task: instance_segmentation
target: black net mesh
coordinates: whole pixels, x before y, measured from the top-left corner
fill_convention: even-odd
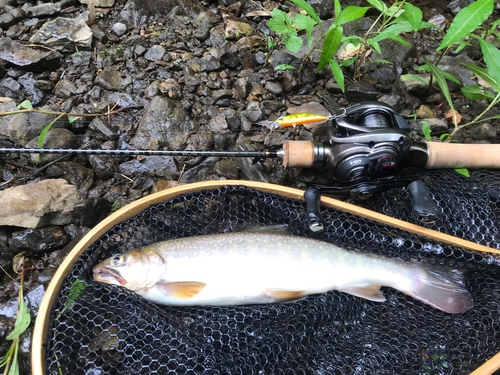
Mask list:
[[[305,205],[300,201],[243,187],[222,187],[178,196],[166,202],[152,206],[136,216],[113,227],[82,254],[63,284],[52,312],[45,363],[47,374],[373,374],[468,374],[500,351],[500,257],[453,246],[331,208],[321,207],[328,224],[326,232],[314,234],[306,230]],[[110,255],[157,241],[188,236],[235,231],[271,223],[287,223],[294,235],[314,237],[354,250],[467,270],[466,287],[471,292],[475,305],[473,309],[454,315],[441,312],[391,288],[381,289],[388,301],[376,303],[336,291],[307,297],[299,301],[279,304],[220,307],[174,307],[155,305],[122,288],[94,282],[91,275],[92,267]],[[500,243],[498,175],[496,188],[489,190],[492,175],[478,175],[483,182],[458,183],[447,174],[440,183],[437,174],[432,176],[431,193],[448,200],[448,190],[455,188],[462,193],[444,205],[455,223],[450,226],[445,217],[431,228],[454,234],[476,240],[476,232],[484,235],[477,241],[495,247]],[[405,193],[402,189],[380,195],[380,201],[364,202],[379,207],[383,213],[407,215]],[[452,186],[444,182],[454,181]]]

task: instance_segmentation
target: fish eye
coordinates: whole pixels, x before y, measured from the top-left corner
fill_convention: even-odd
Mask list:
[[[125,259],[123,255],[121,254],[117,254],[111,258],[111,264],[114,266],[119,266],[123,263]]]

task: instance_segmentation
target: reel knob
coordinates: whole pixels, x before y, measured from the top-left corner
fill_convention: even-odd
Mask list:
[[[376,175],[381,176],[389,176],[395,174],[397,170],[397,167],[395,159],[391,156],[385,156],[378,159],[375,164],[375,171]]]

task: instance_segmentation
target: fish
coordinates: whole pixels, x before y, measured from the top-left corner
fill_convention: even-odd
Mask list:
[[[279,126],[284,127],[288,126],[299,125],[309,123],[323,121],[327,121],[330,117],[315,114],[305,113],[299,113],[295,114],[292,114],[280,117],[276,120],[275,124],[279,124]]]
[[[256,230],[186,237],[158,242],[111,256],[93,268],[93,277],[95,281],[121,286],[133,291],[150,301],[164,305],[184,306],[217,305],[239,305],[286,302],[302,298],[306,296],[336,290],[372,301],[381,302],[386,300],[380,290],[382,286],[394,288],[422,302],[447,313],[460,313],[472,308],[474,304],[470,292],[464,287],[463,274],[460,270],[351,251],[321,240],[292,235],[280,229],[260,229]]]

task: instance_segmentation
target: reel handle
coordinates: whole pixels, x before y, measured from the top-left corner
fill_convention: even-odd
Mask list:
[[[495,169],[500,168],[500,144],[456,144],[444,143],[426,142],[428,157],[425,169],[433,169],[478,168]]]

